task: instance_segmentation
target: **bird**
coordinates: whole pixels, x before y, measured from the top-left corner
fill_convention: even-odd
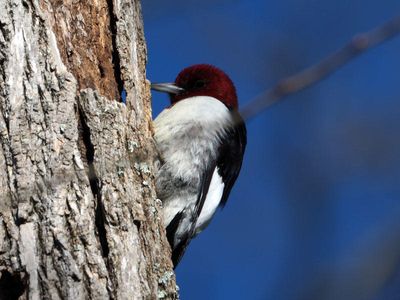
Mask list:
[[[155,145],[160,157],[158,170],[155,177],[156,192],[163,205],[163,217],[167,238],[172,250],[172,261],[175,269],[181,259],[190,241],[208,226],[218,207],[223,207],[226,203],[232,188],[240,172],[247,141],[246,126],[238,110],[238,101],[235,87],[231,79],[220,69],[210,64],[198,64],[187,67],[180,72],[173,83],[151,83],[151,89],[169,94],[171,104],[160,113],[153,121]]]

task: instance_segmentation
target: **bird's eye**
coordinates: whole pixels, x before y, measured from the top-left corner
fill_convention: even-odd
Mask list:
[[[193,87],[194,88],[201,88],[205,86],[205,81],[203,80],[198,80],[194,82]]]

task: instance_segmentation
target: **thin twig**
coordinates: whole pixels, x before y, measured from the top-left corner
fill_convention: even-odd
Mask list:
[[[370,49],[392,38],[400,33],[400,16],[398,16],[388,22],[368,32],[356,35],[349,43],[339,50],[324,59],[318,63],[294,75],[284,79],[279,82],[272,88],[267,91],[248,104],[242,109],[241,113],[244,119],[247,120],[288,96],[311,86],[332,74],[341,67],[356,57]]]

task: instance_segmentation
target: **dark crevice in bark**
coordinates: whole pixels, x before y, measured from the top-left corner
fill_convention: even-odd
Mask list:
[[[94,157],[95,151],[94,146],[91,141],[90,134],[91,136],[90,129],[85,120],[84,114],[79,108],[79,119],[81,127],[80,134],[81,132],[81,138],[83,142],[85,150],[84,157],[86,158],[88,175],[91,189],[93,194],[96,198],[99,193],[99,188],[98,179],[96,175],[93,163],[94,161]]]
[[[11,110],[10,105],[6,99],[6,103],[4,104],[4,108],[2,109],[3,115],[3,116],[5,123],[8,135],[10,132],[10,121],[9,117],[10,113]]]
[[[86,151],[85,155],[87,162],[87,167],[89,180],[92,193],[96,201],[95,220],[95,224],[97,231],[101,247],[103,257],[108,257],[109,252],[109,248],[107,240],[105,225],[106,218],[105,220],[104,208],[101,197],[99,179],[96,174],[94,167],[94,158],[95,150],[90,138],[90,128],[86,123],[85,118],[83,113],[79,108],[79,117],[81,129],[81,137]]]
[[[110,19],[110,27],[112,42],[112,60],[114,71],[114,76],[117,83],[119,95],[120,99],[119,97],[120,102],[123,102],[122,96],[122,92],[124,89],[124,83],[122,79],[121,71],[120,58],[118,50],[116,38],[117,36],[117,18],[114,12],[114,7],[113,0],[107,0],[108,7]]]
[[[140,231],[141,226],[141,222],[137,220],[134,220],[133,222],[135,226],[136,226],[138,231]]]
[[[12,300],[17,299],[24,293],[27,286],[27,276],[20,276],[24,273],[17,274],[17,273],[12,274],[6,270],[1,271],[0,286],[0,300]]]
[[[20,218],[18,214],[18,210],[17,208],[17,213],[14,217],[14,221],[15,225],[19,227],[20,226],[26,223],[27,221],[26,219],[22,218]]]
[[[103,79],[106,75],[105,70],[103,66],[100,64],[98,65],[99,69],[100,75]]]
[[[100,241],[102,249],[102,253],[103,257],[108,257],[109,251],[108,242],[107,242],[105,225],[105,220],[104,207],[101,201],[100,196],[98,196],[97,207],[96,205],[95,223],[97,228]]]

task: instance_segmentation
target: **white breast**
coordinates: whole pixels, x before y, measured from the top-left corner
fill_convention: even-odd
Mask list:
[[[184,178],[192,177],[194,172],[197,176],[205,171],[206,165],[209,161],[216,158],[221,136],[232,123],[232,118],[230,113],[226,106],[220,101],[212,97],[204,96],[199,96],[181,100],[170,108],[166,109],[154,120],[155,130],[155,138],[158,150],[171,173],[177,177]]]

